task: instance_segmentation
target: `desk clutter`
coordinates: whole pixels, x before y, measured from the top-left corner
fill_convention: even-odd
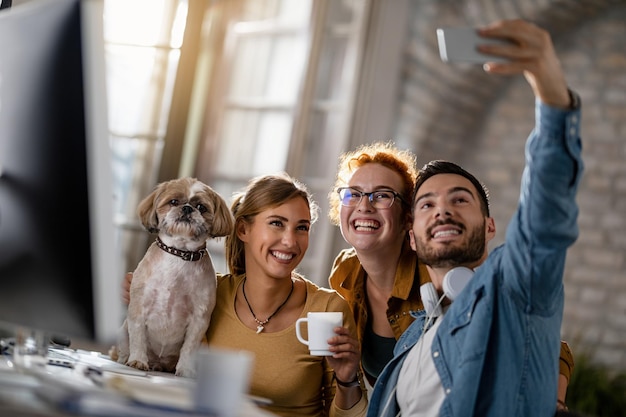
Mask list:
[[[3,341],[0,362],[0,415],[4,407],[38,416],[50,416],[147,417],[223,417],[216,413],[195,407],[194,396],[196,385],[195,379],[178,377],[168,373],[141,371],[113,361],[106,355],[99,352],[72,349],[65,347],[49,347],[46,364],[33,366],[25,366],[16,362],[11,352],[10,344]],[[270,417],[274,415],[264,411],[257,406],[267,401],[247,395],[236,417]]]

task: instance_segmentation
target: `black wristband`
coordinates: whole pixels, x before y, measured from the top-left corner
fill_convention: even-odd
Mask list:
[[[338,375],[334,374],[334,377],[338,385],[345,387],[350,387],[359,386],[360,382],[358,372],[355,377],[352,381],[345,382],[340,380],[337,376]]]
[[[580,97],[577,93],[570,89],[568,89],[568,93],[570,98],[570,102],[569,109],[571,110],[575,110],[580,108]]]

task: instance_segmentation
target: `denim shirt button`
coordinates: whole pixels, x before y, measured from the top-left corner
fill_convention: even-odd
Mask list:
[[[436,350],[433,354],[433,357],[436,358],[439,356],[439,352],[437,351]]]
[[[445,391],[446,395],[451,393],[451,389],[449,388],[448,387]]]

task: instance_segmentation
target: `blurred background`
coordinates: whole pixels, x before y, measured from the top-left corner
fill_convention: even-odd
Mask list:
[[[327,220],[327,195],[333,186],[338,154],[368,141],[390,140],[417,153],[420,165],[436,157],[457,161],[483,179],[491,190],[499,233],[494,245],[502,242],[506,224],[517,204],[525,140],[534,124],[534,96],[523,77],[488,77],[479,66],[447,65],[439,59],[434,29],[443,26],[477,26],[497,19],[520,17],[536,22],[551,32],[570,84],[582,97],[586,172],[579,197],[581,235],[568,257],[563,335],[576,351],[592,348],[595,358],[611,366],[626,370],[626,114],[626,1],[434,0],[104,0],[113,165],[118,192],[117,215],[128,270],[132,270],[153,238],[142,229],[135,213],[136,206],[157,182],[185,175],[197,176],[222,194],[227,200],[253,176],[283,170],[306,182],[322,209],[321,218],[312,230],[310,249],[300,269],[312,281],[325,286],[333,258],[345,244],[337,228]],[[210,247],[219,272],[227,272],[222,259],[223,241],[217,240]]]
[[[582,95],[584,156],[587,167],[578,199],[580,207],[580,237],[569,253],[565,278],[565,312],[562,333],[578,358],[584,357],[614,372],[626,372],[626,114],[626,0],[105,0],[105,17],[110,129],[116,190],[116,221],[126,269],[132,271],[154,237],[143,230],[135,213],[137,204],[158,182],[182,176],[194,176],[215,188],[227,200],[253,176],[283,170],[305,182],[322,208],[320,220],[313,227],[309,251],[299,270],[313,281],[325,287],[333,258],[345,244],[338,230],[327,219],[327,195],[333,186],[338,154],[362,143],[384,140],[416,152],[420,165],[437,158],[454,160],[478,175],[490,188],[498,233],[493,245],[501,244],[508,221],[517,205],[525,139],[534,125],[534,97],[523,77],[488,77],[478,65],[449,65],[440,61],[434,31],[441,26],[475,26],[506,18],[525,18],[550,31],[570,86]],[[218,272],[227,272],[223,259],[223,240],[215,240],[209,244]]]

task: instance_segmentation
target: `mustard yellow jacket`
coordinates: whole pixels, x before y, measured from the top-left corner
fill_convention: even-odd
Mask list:
[[[397,340],[404,331],[415,320],[408,312],[423,309],[419,292],[419,285],[431,281],[426,266],[418,262],[416,254],[411,248],[407,239],[404,244],[396,270],[394,287],[391,296],[388,301],[387,317]],[[335,259],[329,279],[330,287],[338,292],[348,303],[352,311],[357,328],[357,334],[360,341],[362,341],[368,317],[368,309],[366,304],[365,281],[366,274],[353,248],[341,251]]]

